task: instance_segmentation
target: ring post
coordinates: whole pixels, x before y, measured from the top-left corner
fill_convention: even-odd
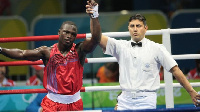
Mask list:
[[[169,72],[165,70],[164,69],[164,73],[165,89],[165,96],[166,104],[166,108],[174,108],[174,101],[173,97],[174,99],[173,92],[173,83],[172,74]],[[162,41],[164,46],[165,46],[169,53],[171,53],[171,48],[170,33],[170,29],[161,29],[162,31]]]

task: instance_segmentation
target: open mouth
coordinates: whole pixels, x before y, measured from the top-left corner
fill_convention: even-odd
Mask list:
[[[69,43],[71,42],[68,40],[64,42]]]
[[[64,39],[66,43],[70,43],[70,40],[66,39]]]

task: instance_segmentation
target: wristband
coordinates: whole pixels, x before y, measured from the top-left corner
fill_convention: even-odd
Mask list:
[[[97,18],[99,16],[98,9],[98,4],[92,7],[93,11],[93,14],[91,14],[92,19],[93,18]]]

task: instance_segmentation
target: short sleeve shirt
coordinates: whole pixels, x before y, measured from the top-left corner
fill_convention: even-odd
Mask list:
[[[168,72],[169,70],[177,64],[176,62],[171,55],[162,44],[159,44],[149,40],[149,39],[144,38],[141,40],[142,44],[142,47],[137,46],[137,45],[132,47],[131,43],[132,41],[131,39],[130,41],[124,40],[117,40],[113,38],[108,37],[108,40],[105,53],[106,54],[110,55],[116,58],[119,64],[120,70],[120,75],[119,80],[122,90],[135,91],[154,91],[160,88],[160,79],[159,72],[161,64]]]

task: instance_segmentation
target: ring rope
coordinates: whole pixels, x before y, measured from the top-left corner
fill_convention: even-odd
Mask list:
[[[20,89],[16,90],[0,90],[0,94],[24,94],[37,93],[45,93],[49,92],[45,89]]]
[[[53,40],[58,40],[59,36],[57,35],[47,35],[45,36],[34,36],[18,37],[4,38],[0,38],[0,41],[1,43],[6,42],[17,42],[22,41],[20,42],[25,41],[36,41]],[[162,35],[163,31],[164,30],[169,30],[170,34],[174,34],[191,33],[196,33],[200,32],[200,28],[181,28],[179,29],[168,29],[154,30],[148,30],[145,35]],[[128,32],[107,32],[105,33],[102,34],[108,36],[113,37],[130,37],[130,33]],[[91,37],[91,33],[88,33],[84,34],[77,34],[77,38],[81,39],[82,38],[86,38]]]
[[[43,64],[42,60],[38,60],[40,61],[16,61],[4,62],[0,62],[0,66],[13,66],[28,65],[39,65]],[[114,57],[104,57],[102,58],[87,58],[85,59],[85,63],[97,63],[112,62],[117,62],[117,59]],[[183,55],[172,55],[173,58],[177,60],[188,59],[200,59],[200,54],[185,54]]]
[[[16,61],[4,62],[0,62],[0,66],[15,66],[28,65],[43,65],[43,64],[42,60],[37,60],[39,61]],[[88,59],[86,57],[85,62],[86,63],[88,63]]]
[[[57,35],[48,35],[44,36],[33,36],[19,37],[14,37],[4,38],[0,38],[0,42],[2,43],[9,42],[17,42],[32,41],[38,41],[53,40],[58,40],[59,36]],[[77,37],[75,38],[80,39],[86,38],[86,34],[77,34]]]
[[[121,90],[121,88],[118,84],[118,86],[93,86],[85,87],[81,87],[81,90],[79,91],[83,92],[87,92],[102,91],[112,91]],[[20,89],[16,90],[0,90],[0,94],[22,94],[37,93],[45,93],[49,92],[45,89]],[[191,86],[195,87],[199,87],[200,85],[200,83],[198,82],[193,82],[195,83],[191,83],[190,82]],[[173,86],[174,88],[178,88],[183,87],[178,83],[173,83]],[[160,84],[160,89],[164,89],[165,88],[165,84]]]
[[[42,60],[38,60],[40,61],[16,61],[4,62],[0,62],[0,66],[16,66],[29,65],[42,65],[43,64]]]
[[[47,93],[49,92],[45,89],[19,89],[17,90],[0,90],[0,95],[3,94],[24,94],[37,93]],[[85,92],[85,87],[81,87],[81,91],[80,89],[81,92]]]
[[[176,34],[191,33],[198,33],[200,32],[200,28],[182,28],[178,29],[168,29],[154,30],[147,30],[146,34],[144,35],[163,35],[161,34],[165,31],[163,30],[169,30],[169,33],[172,34]],[[109,32],[101,33],[104,35],[111,37],[130,37],[130,33],[128,31],[126,32]],[[87,33],[86,36],[86,38],[91,37],[91,33]]]

